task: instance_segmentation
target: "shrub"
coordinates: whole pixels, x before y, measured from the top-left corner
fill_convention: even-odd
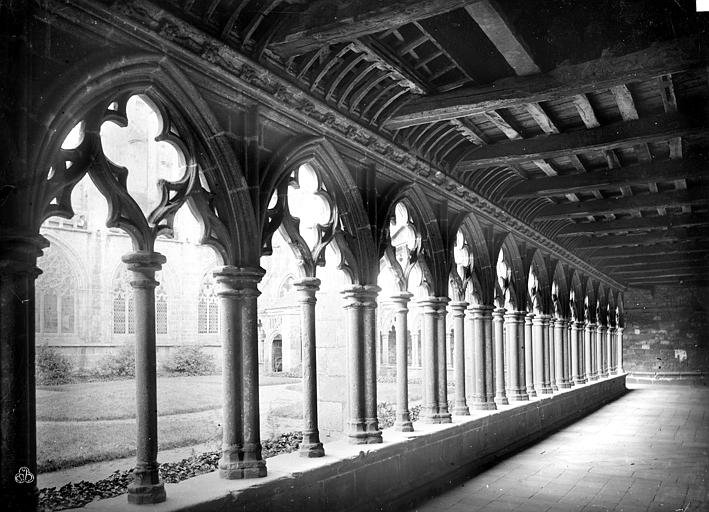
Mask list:
[[[55,385],[67,383],[71,381],[72,371],[72,363],[55,348],[44,345],[37,347],[35,363],[36,363],[36,383],[40,385]]]
[[[163,365],[166,371],[179,374],[188,375],[208,375],[216,372],[216,366],[213,357],[204,351],[202,347],[197,345],[188,345],[178,347]]]
[[[116,352],[108,355],[102,358],[97,367],[96,374],[101,377],[135,377],[135,350],[133,345],[124,345]]]

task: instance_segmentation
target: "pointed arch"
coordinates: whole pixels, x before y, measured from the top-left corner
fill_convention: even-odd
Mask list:
[[[581,322],[585,321],[584,312],[585,290],[585,280],[583,280],[578,270],[574,270],[570,282],[570,296],[572,291],[574,292],[573,297],[573,301],[571,301],[571,296],[569,306],[572,319]]]
[[[259,218],[260,239],[262,246],[268,244],[272,234],[282,221],[283,209],[285,205],[284,186],[292,171],[305,164],[311,166],[323,183],[338,210],[333,240],[342,257],[339,268],[346,272],[354,284],[375,284],[378,271],[378,262],[377,253],[368,218],[362,198],[346,164],[332,143],[323,137],[296,138],[272,157],[260,179]],[[278,195],[277,204],[269,208],[274,194]]]
[[[566,318],[570,316],[570,279],[566,271],[565,265],[559,260],[557,260],[554,269],[551,281],[552,281],[552,286],[556,285],[557,289],[557,292],[554,303],[554,312],[562,318]]]
[[[431,292],[437,296],[447,296],[450,259],[447,256],[437,217],[434,212],[427,197],[415,183],[401,188],[395,188],[393,193],[389,194],[384,201],[381,213],[378,217],[381,221],[379,228],[378,246],[379,254],[384,254],[390,240],[389,227],[389,222],[395,215],[395,206],[401,202],[408,210],[421,236],[420,258],[424,261],[430,281]]]
[[[473,258],[472,279],[478,282],[476,289],[481,304],[491,305],[493,302],[496,280],[495,275],[495,269],[496,259],[494,262],[491,254],[490,241],[486,235],[483,227],[473,213],[469,213],[461,220],[459,229],[464,233],[470,244]]]
[[[138,95],[146,96],[170,113],[170,118],[186,147],[186,155],[197,168],[201,186],[192,190],[186,202],[199,221],[203,231],[202,242],[213,247],[222,257],[225,264],[243,267],[259,263],[254,210],[245,180],[229,142],[207,103],[187,77],[164,55],[137,53],[107,61],[94,57],[78,62],[55,81],[57,86],[46,94],[47,100],[38,106],[39,128],[33,132],[33,144],[40,149],[28,167],[37,170],[33,198],[38,207],[32,213],[32,222],[38,227],[47,214],[50,201],[57,197],[59,204],[50,214],[70,217],[73,213],[69,199],[71,190],[86,172],[89,162],[92,142],[83,143],[71,152],[59,149],[63,140],[78,122],[89,118],[100,119],[115,99]],[[65,158],[85,158],[80,164],[48,180],[44,176],[54,163]]]
[[[78,260],[74,252],[68,245],[61,242],[53,236],[47,236],[54,244],[45,250],[43,256],[38,259],[38,265],[43,271],[37,279],[35,287],[35,328],[38,333],[53,335],[60,335],[77,334],[79,327],[76,313],[79,308],[78,303],[81,290],[86,288],[86,276],[82,270],[85,266],[76,264]]]

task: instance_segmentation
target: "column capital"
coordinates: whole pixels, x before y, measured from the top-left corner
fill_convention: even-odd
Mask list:
[[[583,330],[584,326],[584,323],[580,321],[572,321],[570,322],[572,329],[579,330]]]
[[[151,251],[138,251],[126,254],[121,259],[127,266],[128,270],[134,273],[134,278],[129,281],[133,288],[155,288],[159,284],[154,278],[157,271],[161,270],[162,266],[167,260],[165,256],[159,253]]]
[[[566,326],[569,322],[564,318],[555,318],[554,321],[555,321],[555,325],[562,327],[562,328]]]
[[[306,277],[292,283],[299,293],[298,302],[306,304],[315,304],[317,299],[316,300],[315,294],[319,289],[321,282],[318,278],[312,277]]]
[[[407,291],[396,293],[390,296],[389,299],[390,302],[400,307],[408,308],[407,306],[413,296],[413,294]]]
[[[470,305],[464,301],[450,301],[449,304],[453,317],[464,317],[466,308]]]
[[[37,258],[42,255],[42,249],[49,247],[49,241],[44,237],[38,234],[9,232],[4,231],[0,233],[0,274],[29,273],[34,274],[35,277],[42,272],[36,266]]]
[[[502,318],[503,318],[507,310],[501,307],[497,307],[493,309],[492,313],[493,317]]]
[[[507,311],[504,316],[505,320],[518,323],[523,323],[525,320],[526,312],[520,311]]]
[[[445,316],[447,312],[447,306],[451,300],[447,297],[436,297],[436,299],[438,303],[438,311],[440,315],[444,315]]]
[[[353,307],[376,307],[376,298],[381,288],[375,285],[353,285],[341,291],[342,294],[347,302],[344,307],[346,308]]]
[[[626,327],[619,327],[621,326],[617,327],[617,330],[618,334],[622,334],[624,332],[625,328]]]
[[[229,265],[218,267],[213,271],[213,275],[218,285],[217,295],[223,296],[230,295],[237,293],[244,295],[253,295],[258,296],[260,293],[257,287],[266,271],[259,267],[238,267]]]

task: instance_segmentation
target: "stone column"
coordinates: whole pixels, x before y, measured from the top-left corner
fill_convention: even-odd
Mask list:
[[[570,387],[574,387],[574,381],[571,375],[571,320],[565,320],[565,327],[563,332],[564,346],[564,378]]]
[[[596,328],[596,368],[599,379],[608,375],[605,372],[604,344],[604,340],[605,326],[599,323]]]
[[[548,314],[547,319],[546,330],[545,335],[548,340],[547,344],[544,346],[548,348],[548,355],[545,356],[545,362],[547,366],[549,374],[549,381],[553,391],[558,391],[558,388],[556,380],[555,335],[555,327],[556,319],[552,316]]]
[[[299,293],[298,301],[301,306],[301,337],[303,388],[303,414],[304,422],[303,427],[302,440],[299,451],[300,455],[306,457],[324,457],[324,449],[319,437],[317,405],[316,337],[315,307],[316,303],[316,294],[321,283],[319,279],[312,277],[306,277],[293,284]]]
[[[544,325],[543,314],[532,315],[533,343],[533,364],[534,386],[538,394],[547,394],[551,392],[551,388],[547,390],[544,386],[544,351],[543,347],[544,343]]]
[[[494,406],[494,409],[498,408],[494,401],[495,391],[494,356],[493,320],[492,313],[494,307],[486,307],[483,311],[484,343],[485,347],[484,353],[485,357],[484,367],[485,373],[485,383],[486,401]]]
[[[489,410],[496,409],[492,394],[492,376],[489,370],[491,363],[491,339],[489,335],[491,331],[488,325],[491,321],[490,313],[492,308],[485,306],[472,306],[467,310],[472,319],[473,364],[474,376],[474,393],[469,402],[469,406],[476,410]]]
[[[514,311],[516,312],[509,312],[504,316],[507,338],[508,367],[509,387],[509,401],[524,401],[529,399],[526,389],[525,377],[526,379],[524,356],[524,324],[525,312]]]
[[[454,342],[454,361],[455,393],[454,404],[452,412],[455,415],[469,415],[469,409],[466,400],[466,382],[465,375],[466,371],[465,350],[465,331],[465,310],[468,306],[468,302],[450,302],[453,320]]]
[[[410,417],[410,412],[408,406],[408,371],[407,336],[408,328],[407,324],[408,316],[408,309],[407,305],[413,294],[405,292],[393,296],[392,295],[391,300],[395,305],[396,321],[396,348],[397,370],[397,394],[396,417],[394,427],[395,430],[405,432],[413,431],[413,426]]]
[[[346,302],[344,308],[347,313],[347,379],[349,410],[348,427],[347,435],[351,444],[366,444],[368,436],[366,430],[365,420],[364,375],[364,342],[365,338],[364,329],[364,310],[366,298],[364,294],[364,286],[356,285],[346,289],[342,292]]]
[[[543,392],[547,393],[552,393],[554,390],[551,379],[552,363],[552,357],[551,350],[552,346],[550,322],[552,318],[548,315],[541,315],[542,324],[543,346],[543,361],[542,365],[543,371]]]
[[[437,340],[436,344],[437,348],[438,406],[438,423],[452,423],[451,414],[448,409],[447,388],[447,351],[446,340],[447,336],[446,327],[446,315],[447,313],[446,306],[449,300],[447,297],[438,297],[439,306],[438,307],[437,332]]]
[[[260,268],[243,268],[232,266],[225,266],[215,270],[214,274],[218,287],[217,293],[220,298],[221,336],[223,355],[223,434],[222,455],[219,462],[220,476],[227,479],[253,478],[266,476],[266,465],[261,454],[258,374],[258,331],[257,298],[260,293],[257,286],[265,272]]]
[[[364,328],[364,380],[365,424],[368,444],[382,443],[382,433],[378,426],[377,405],[377,368],[376,364],[377,330],[376,312],[377,308],[376,298],[381,288],[375,285],[364,285],[365,297],[363,314]]]
[[[624,327],[618,327],[617,330],[617,374],[624,374],[623,361],[623,337]]]
[[[571,354],[571,378],[575,384],[582,384],[583,382],[582,376],[580,370],[579,345],[579,339],[580,323],[572,320],[571,323],[571,338],[570,342]]]
[[[509,403],[506,395],[505,386],[505,376],[504,371],[505,363],[504,322],[505,308],[496,308],[493,312],[494,342],[494,364],[495,386],[495,395],[494,399],[497,405],[506,405]]]
[[[39,235],[4,234],[0,240],[0,362],[1,366],[0,375],[0,430],[2,437],[0,452],[0,497],[6,510],[35,510],[38,501],[36,450],[35,339],[35,279],[41,272],[36,266],[37,259],[48,244],[46,240]]]
[[[608,327],[608,372],[612,375],[616,375],[618,369],[616,359],[617,352],[615,346],[615,336],[616,330],[615,326],[612,325]]]
[[[159,503],[166,500],[164,485],[159,476],[157,457],[158,448],[157,425],[156,339],[155,320],[155,289],[159,283],[155,279],[155,272],[160,270],[166,261],[165,255],[154,252],[137,251],[121,257],[131,274],[130,285],[133,289],[135,309],[135,374],[137,414],[136,418],[137,428],[136,465],[133,471],[133,480],[128,486],[128,502],[135,504]]]
[[[564,319],[559,318],[554,321],[554,339],[555,349],[554,353],[555,357],[555,372],[556,384],[558,389],[564,389],[571,387],[565,375],[564,367],[565,365],[564,332],[566,328],[566,323]]]
[[[598,377],[595,371],[595,349],[594,338],[596,330],[596,323],[587,323],[585,326],[585,342],[587,346],[585,347],[586,369],[587,379],[590,381],[595,381]]]
[[[529,313],[525,315],[524,332],[524,347],[525,369],[525,381],[528,397],[536,397],[537,395],[534,384],[534,354],[533,350],[534,346],[533,339],[533,323],[534,313]]]
[[[438,374],[437,370],[438,366],[438,355],[436,342],[437,336],[438,300],[433,297],[419,299],[418,304],[424,317],[423,326],[422,354],[423,358],[422,364],[423,368],[423,401],[420,416],[423,423],[438,423]]]

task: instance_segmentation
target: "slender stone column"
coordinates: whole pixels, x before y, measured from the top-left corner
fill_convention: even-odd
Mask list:
[[[366,444],[368,436],[366,430],[365,420],[364,347],[364,310],[366,298],[364,294],[364,286],[356,285],[346,289],[342,292],[346,302],[344,308],[347,312],[347,382],[349,407],[348,434],[349,442],[353,444]]]
[[[564,351],[565,358],[564,359],[564,379],[566,383],[568,383],[569,387],[573,387],[575,385],[573,379],[571,375],[571,341],[570,343],[571,335],[571,320],[564,320],[565,326],[563,331]]]
[[[489,410],[496,409],[496,405],[492,399],[490,385],[492,380],[488,368],[491,363],[490,352],[491,348],[490,338],[488,337],[489,329],[485,325],[491,321],[490,312],[492,308],[485,306],[471,306],[468,310],[468,314],[472,320],[472,327],[471,332],[473,347],[473,361],[474,381],[473,394],[470,398],[469,405],[472,409],[479,410]]]
[[[133,480],[128,487],[128,502],[135,504],[159,503],[166,500],[164,485],[159,476],[157,457],[158,449],[157,426],[156,338],[155,321],[155,299],[154,290],[158,284],[155,280],[155,272],[161,269],[167,258],[160,253],[139,251],[124,255],[121,260],[126,263],[131,275],[130,285],[133,289],[135,308],[135,373],[137,414],[136,418],[137,428],[136,465],[133,471]]]
[[[438,410],[438,374],[437,370],[438,366],[437,361],[438,355],[436,343],[437,334],[438,300],[433,297],[419,299],[418,303],[424,317],[424,328],[422,344],[423,368],[423,402],[420,416],[423,423],[439,423]]]
[[[546,317],[548,318],[545,331],[545,336],[548,341],[545,346],[548,350],[548,355],[545,355],[545,359],[546,367],[549,373],[549,381],[553,391],[558,391],[557,381],[556,381],[555,334],[555,328],[556,320],[553,316],[549,315]]]
[[[466,405],[469,409],[473,408],[473,403],[477,395],[476,384],[477,370],[475,366],[474,354],[475,348],[475,341],[474,332],[476,328],[473,314],[474,306],[469,305],[464,316],[464,378],[466,397]]]
[[[409,432],[414,430],[410,417],[410,412],[408,406],[408,371],[407,336],[408,328],[407,324],[408,316],[408,309],[407,305],[413,294],[404,292],[393,296],[392,295],[391,300],[396,307],[396,348],[397,370],[397,405],[394,429],[398,431]]]
[[[596,328],[596,366],[599,379],[607,376],[605,365],[604,349],[605,339],[605,326],[599,323]]]
[[[466,383],[465,374],[466,370],[465,357],[465,348],[464,344],[465,336],[465,310],[468,305],[468,302],[450,302],[453,320],[454,342],[454,361],[455,395],[452,413],[455,415],[468,415],[470,414],[466,399]]]
[[[524,312],[515,311],[506,313],[504,317],[505,323],[507,341],[509,392],[509,401],[522,401],[530,399],[526,393],[525,376],[523,336],[520,340],[520,330],[524,334]]]
[[[623,337],[624,327],[617,327],[617,358],[618,374],[624,374],[623,359]]]
[[[214,271],[221,308],[221,336],[223,355],[223,400],[224,416],[222,456],[219,462],[220,476],[227,479],[253,478],[266,476],[266,465],[261,453],[258,375],[258,331],[257,298],[260,293],[256,287],[264,274],[263,269],[226,266]]]
[[[588,334],[589,344],[591,350],[588,357],[590,370],[588,371],[589,380],[598,380],[598,353],[596,350],[597,343],[596,342],[597,325],[595,323],[591,323],[586,326],[586,333]]]
[[[493,312],[494,340],[494,347],[495,397],[494,399],[497,405],[506,405],[509,403],[506,395],[505,384],[505,372],[504,374],[505,363],[504,322],[505,308],[496,308]]]
[[[42,254],[41,249],[47,247],[47,241],[39,235],[4,234],[0,239],[0,394],[0,431],[2,435],[0,451],[0,498],[6,510],[36,510],[38,501],[36,450],[35,325],[35,279],[41,272],[36,266],[37,258]]]
[[[381,288],[375,285],[364,285],[365,298],[363,314],[364,330],[364,380],[365,424],[368,444],[382,443],[382,433],[378,426],[377,405],[377,377],[376,354],[377,325],[376,316],[377,304],[376,299]]]
[[[524,332],[524,349],[525,371],[525,381],[528,397],[536,397],[537,395],[534,384],[534,377],[533,334],[533,322],[534,314],[530,313],[525,315]]]
[[[486,400],[489,409],[496,409],[497,407],[494,399],[495,395],[494,350],[493,333],[493,319],[492,315],[493,307],[484,307],[483,312],[484,344],[484,354],[485,390]]]
[[[566,323],[563,319],[559,318],[555,320],[554,325],[555,363],[555,372],[556,384],[558,389],[564,389],[570,387],[568,380],[565,376],[564,365],[565,358],[564,343],[564,332],[566,328]]]
[[[446,339],[447,335],[446,328],[446,315],[447,313],[446,306],[449,300],[447,297],[438,297],[439,306],[438,307],[437,332],[437,363],[438,385],[438,423],[452,423],[451,414],[448,407],[447,386],[447,355]]]
[[[571,377],[576,385],[584,383],[580,370],[581,364],[579,353],[579,331],[581,330],[580,323],[572,320],[571,322],[571,340],[570,344],[571,352]]]
[[[534,380],[535,388],[538,394],[546,394],[551,393],[552,389],[544,387],[544,322],[543,315],[538,314],[533,316],[533,360]]]
[[[543,346],[543,392],[547,393],[552,393],[554,390],[551,379],[552,361],[552,356],[551,351],[552,345],[550,324],[551,318],[549,315],[541,315],[542,324]]]
[[[607,349],[608,357],[609,373],[613,375],[617,374],[617,362],[616,337],[616,326],[609,326],[608,331],[608,342]]]
[[[316,294],[321,283],[319,279],[312,277],[307,277],[293,284],[299,293],[298,301],[301,306],[301,336],[303,383],[303,415],[304,421],[301,445],[299,451],[301,456],[308,457],[324,457],[324,449],[319,437],[317,405],[316,337],[315,309],[316,301]]]

